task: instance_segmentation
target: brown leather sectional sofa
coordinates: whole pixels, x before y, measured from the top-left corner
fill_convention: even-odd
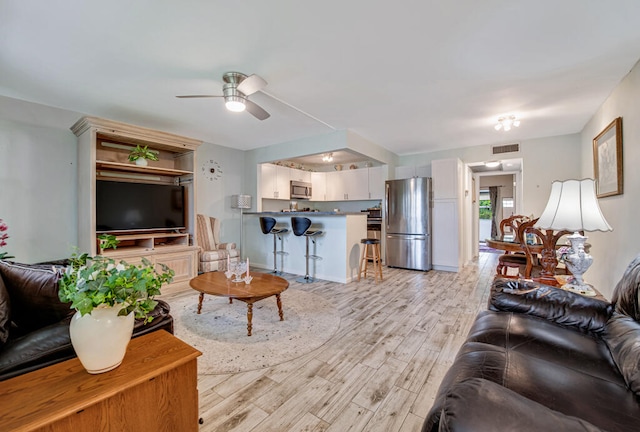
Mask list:
[[[630,264],[615,290],[611,303],[585,297],[555,288],[509,279],[495,279],[487,311],[479,314],[454,363],[442,381],[433,406],[423,426],[423,432],[442,431],[560,431],[625,431],[640,430],[640,265],[640,256]]]
[[[70,305],[61,302],[58,297],[58,288],[59,270],[63,269],[62,262],[56,264],[30,265],[18,264],[0,260],[0,381],[75,357],[69,334],[69,322],[75,310],[70,309]],[[173,319],[170,314],[169,305],[160,300],[151,315],[155,318],[145,326],[141,320],[136,320],[133,337],[136,337],[156,330],[163,329],[173,333]]]

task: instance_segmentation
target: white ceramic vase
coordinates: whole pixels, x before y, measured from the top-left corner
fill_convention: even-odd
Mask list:
[[[140,158],[136,159],[136,165],[141,166],[147,166],[148,164],[147,160],[144,158]]]
[[[72,318],[70,325],[70,335],[72,344],[79,359],[86,370],[92,374],[98,374],[114,369],[120,365],[124,357],[129,342],[132,336],[134,324],[134,313],[124,316],[118,316],[118,311],[122,308],[121,304],[113,306],[101,306],[94,308],[91,314],[80,315],[77,311]]]

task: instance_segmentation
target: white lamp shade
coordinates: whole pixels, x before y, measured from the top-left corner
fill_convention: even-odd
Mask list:
[[[232,195],[231,200],[231,207],[233,208],[246,209],[250,209],[252,204],[252,199],[250,195]]]
[[[612,229],[604,217],[599,206],[595,190],[595,181],[591,179],[577,180],[553,181],[550,196],[546,207],[535,226],[543,229],[575,231],[611,231]]]

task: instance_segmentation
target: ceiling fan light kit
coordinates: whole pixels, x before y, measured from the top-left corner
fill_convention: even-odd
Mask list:
[[[238,72],[228,72],[223,75],[224,86],[223,84],[223,95],[191,95],[175,96],[179,98],[204,98],[217,97],[224,98],[226,107],[229,111],[236,112],[241,112],[245,110],[260,120],[264,120],[270,117],[270,114],[258,105],[248,99],[248,96],[264,88],[267,84],[266,80],[254,74],[249,76]]]
[[[225,105],[228,110],[234,112],[240,112],[245,111],[246,107],[244,100],[238,97],[235,96],[225,97]]]

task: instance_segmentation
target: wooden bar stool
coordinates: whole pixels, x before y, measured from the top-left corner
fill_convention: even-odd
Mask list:
[[[284,250],[277,251],[277,246],[276,237],[282,241],[282,234],[289,232],[289,229],[285,227],[280,227],[276,226],[276,222],[275,218],[267,217],[260,217],[260,226],[263,234],[273,234],[273,249],[274,269],[272,273],[277,275],[281,275],[282,271],[277,269],[277,255],[286,255],[289,253],[282,251]]]
[[[373,265],[374,278],[377,283],[379,277],[381,282],[383,279],[380,246],[380,239],[366,238],[361,240],[361,243],[365,245],[362,250],[358,280],[359,282],[362,276],[366,278],[369,262],[371,258]]]
[[[306,261],[306,272],[304,278],[299,278],[295,281],[302,283],[312,283],[317,281],[309,275],[309,259],[319,260],[323,259],[319,256],[309,254],[309,238],[315,245],[315,237],[323,234],[323,231],[314,229],[310,229],[312,222],[310,219],[303,217],[291,217],[292,230],[295,236],[306,236],[306,251],[305,255]]]

